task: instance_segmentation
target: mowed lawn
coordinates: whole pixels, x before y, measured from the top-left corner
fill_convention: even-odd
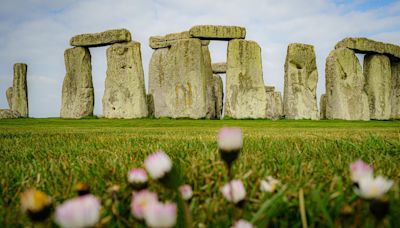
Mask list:
[[[52,195],[55,206],[76,195],[73,187],[77,181],[86,182],[91,185],[92,193],[102,199],[102,226],[140,226],[130,214],[131,191],[127,182],[127,170],[136,167],[142,167],[145,157],[158,149],[164,150],[180,168],[185,181],[193,187],[194,196],[190,203],[195,227],[229,227],[233,216],[251,221],[263,203],[262,216],[253,222],[259,227],[274,226],[302,227],[299,192],[304,192],[304,213],[309,227],[328,226],[374,226],[378,224],[369,213],[367,202],[360,200],[354,192],[349,175],[349,164],[360,158],[373,165],[376,175],[383,175],[396,181],[387,196],[390,202],[389,214],[380,225],[392,227],[400,226],[400,121],[333,121],[207,120],[180,120],[158,119],[122,120],[92,119],[74,120],[49,119],[18,119],[14,120],[0,120],[0,227],[29,225],[29,221],[20,211],[19,194],[31,186]],[[244,130],[244,148],[234,166],[234,176],[244,182],[247,193],[246,200],[239,212],[232,216],[232,207],[222,196],[219,189],[227,180],[226,169],[220,159],[217,149],[216,134],[222,126],[237,126]],[[282,181],[281,190],[278,194],[259,192],[260,181],[270,175]],[[162,200],[173,200],[173,194],[152,181],[149,188],[157,192]],[[116,183],[122,188],[116,196],[112,197],[107,189]]]

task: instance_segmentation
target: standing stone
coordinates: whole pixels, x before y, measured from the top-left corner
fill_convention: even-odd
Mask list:
[[[376,54],[367,54],[364,58],[364,75],[366,80],[366,84],[365,86],[368,97],[369,102],[370,116],[371,119],[384,120],[388,120],[391,116],[391,106],[392,98],[391,100],[392,79],[390,61],[389,57],[384,55]]]
[[[358,59],[352,50],[345,48],[339,48],[330,52],[330,53],[326,61],[326,71],[325,75],[326,79],[326,119],[367,120],[370,119],[367,94],[364,89],[365,82],[361,66]]]
[[[169,117],[176,118],[192,118],[194,119],[205,118],[207,113],[207,99],[206,78],[207,78],[201,42],[199,39],[185,39],[177,41],[169,50],[167,57],[167,63],[165,73],[165,77],[167,85],[166,102],[169,110],[171,110]]]
[[[261,49],[257,42],[238,39],[235,39],[228,42],[227,65],[227,77],[225,111],[225,116],[238,119],[245,118],[265,118],[266,104],[266,96],[263,79],[261,55]]]
[[[91,70],[92,70],[91,63],[91,56],[88,48],[78,47],[67,49],[64,53],[64,57],[66,69],[66,75],[63,82],[62,93],[61,118],[80,118],[93,115],[94,99],[94,93]]]
[[[391,112],[391,118],[394,119],[400,119],[400,61],[398,58],[397,60],[393,60],[391,63],[392,83],[391,107],[392,109]]]
[[[10,109],[12,108],[12,97],[13,87],[9,87],[6,91],[6,95],[8,104]]]
[[[144,73],[143,71],[140,44],[141,43],[135,42],[114,44],[107,49],[107,76],[105,82],[105,89],[102,102],[103,104],[103,114],[105,118],[140,118],[148,116],[148,111],[144,80]]]
[[[326,95],[324,94],[322,94],[320,98],[320,119],[326,119]]]
[[[131,33],[126,29],[114,29],[98,33],[84,34],[77,35],[71,38],[70,43],[71,46],[92,47],[104,46],[116,43],[124,42],[128,42],[131,41]]]
[[[21,117],[29,117],[28,102],[27,80],[27,65],[23,63],[17,63],[15,64],[14,65],[14,74],[13,83],[12,98],[11,103],[12,105],[11,109],[19,113]]]
[[[154,100],[152,95],[151,94],[147,94],[146,97],[147,100],[148,114],[149,117],[154,117]]]
[[[211,25],[210,25],[196,25],[198,26],[194,26],[189,30],[190,36],[198,38],[207,39],[223,40],[240,39],[244,39],[246,35],[246,30],[244,27],[234,26]]]
[[[215,112],[216,114],[215,119],[220,119],[222,118],[223,104],[223,95],[224,97],[223,90],[223,84],[222,80],[220,76],[216,74],[214,74],[213,77],[213,100],[215,103],[214,108],[215,106]]]
[[[265,86],[266,97],[267,101],[266,116],[266,118],[271,119],[280,119],[283,115],[283,110],[282,97],[280,92],[274,91],[275,88],[270,86]]]
[[[161,48],[154,51],[150,60],[149,69],[149,94],[152,96],[154,104],[154,116],[157,118],[171,116],[171,111],[167,105],[166,99],[168,92],[168,80],[166,72],[167,68],[168,60],[168,48]]]
[[[217,114],[216,113],[216,109],[213,92],[213,73],[211,59],[211,55],[208,46],[202,46],[203,59],[204,63],[206,80],[206,108],[207,106],[206,117],[208,119],[215,119]]]
[[[316,94],[316,89],[318,77],[314,47],[312,45],[293,43],[288,46],[285,67],[284,98],[284,114],[286,119],[318,119],[318,112]]]

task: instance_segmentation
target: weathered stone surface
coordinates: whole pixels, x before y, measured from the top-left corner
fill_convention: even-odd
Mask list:
[[[191,38],[191,37],[188,31],[183,31],[185,32],[166,34],[168,35],[162,36],[151,36],[149,39],[149,46],[153,49],[165,48],[169,47],[178,41],[183,39],[187,39]],[[208,40],[201,40],[202,45],[205,46],[209,45],[210,41]]]
[[[326,119],[333,119],[356,120],[368,120],[370,119],[367,94],[364,89],[365,82],[361,66],[358,59],[352,50],[344,48],[341,48],[331,51],[326,61],[325,75],[326,79]]]
[[[393,119],[400,119],[400,60],[396,60],[398,61],[392,61],[391,64],[392,82],[392,86],[391,105],[392,106],[391,117]]]
[[[214,108],[215,106],[215,112],[216,114],[215,119],[221,119],[222,115],[223,107],[223,96],[224,98],[223,89],[223,84],[222,80],[220,76],[216,74],[214,74],[213,77],[213,100],[215,103]]]
[[[326,95],[324,94],[322,94],[320,98],[320,119],[326,119]]]
[[[207,39],[214,40],[212,39],[219,40],[243,39],[244,39],[246,35],[246,30],[244,27],[234,26],[211,25],[196,25],[198,26],[193,26],[189,31],[190,35],[193,37]]]
[[[93,47],[104,46],[116,43],[124,42],[128,42],[131,41],[131,33],[126,29],[111,29],[113,30],[108,30],[103,32],[97,33],[83,34],[77,35],[71,38],[70,43],[71,46],[89,47]]]
[[[168,49],[157,49],[153,54],[150,65],[149,78],[149,93],[153,95],[155,110],[155,117],[190,118],[197,119],[206,117],[207,109],[206,71],[204,61],[201,43],[199,39],[183,39],[176,42]]]
[[[10,87],[6,90],[6,95],[8,104],[10,109],[12,108],[12,95],[13,89],[14,88]]]
[[[29,117],[28,98],[27,77],[27,65],[23,63],[16,63],[13,68],[14,72],[13,83],[13,87],[11,104],[12,104],[11,110],[16,111],[20,114],[21,117]]]
[[[0,119],[6,119],[17,118],[21,117],[20,114],[16,111],[8,109],[0,109]]]
[[[283,115],[283,110],[282,97],[280,92],[276,92],[274,91],[274,87],[270,86],[265,86],[266,97],[267,101],[266,114],[266,118],[271,119],[280,119]]]
[[[318,78],[318,76],[314,46],[305,44],[293,43],[288,46],[285,65],[284,92],[284,114],[286,119],[318,119],[318,112],[316,94],[316,89]]]
[[[167,106],[172,110],[171,117],[176,118],[192,118],[194,119],[205,118],[207,113],[207,105],[206,101],[207,97],[206,82],[206,72],[202,50],[202,46],[200,40],[196,39],[189,39],[185,40],[180,40],[169,49],[168,54],[168,62],[166,72],[168,80],[169,93],[167,95]]]
[[[167,105],[168,84],[167,71],[166,73],[168,61],[168,48],[161,48],[163,49],[158,49],[154,51],[150,60],[149,69],[149,95],[153,96],[154,108],[154,116],[158,118],[166,116],[171,116],[171,111]]]
[[[94,99],[94,94],[91,70],[92,70],[91,63],[91,56],[88,48],[78,47],[67,49],[64,53],[64,58],[66,69],[66,75],[63,82],[62,93],[62,101],[60,114],[61,118],[80,118],[93,115]]]
[[[206,118],[209,119],[215,119],[216,117],[216,108],[214,99],[213,88],[213,75],[211,59],[211,55],[208,46],[202,46],[202,50],[204,66],[206,81]]]
[[[363,54],[374,53],[387,54],[393,56],[397,58],[400,58],[400,46],[392,44],[380,42],[365,38],[345,38],[336,44],[335,49],[342,48],[348,48],[354,50],[358,53],[365,53]]]
[[[239,119],[244,118],[265,118],[266,104],[267,101],[263,79],[261,55],[261,49],[257,42],[238,39],[234,39],[228,43],[227,64],[227,76],[225,111],[225,116]]]
[[[105,89],[102,102],[103,104],[103,114],[105,118],[123,118],[127,119],[132,118],[139,118],[146,117],[148,113],[147,101],[144,82],[144,74],[142,65],[141,50],[140,42],[130,42],[126,43],[114,44],[107,49],[107,76],[105,82]]]
[[[223,62],[219,63],[213,63],[212,66],[212,70],[214,74],[225,73],[226,73],[227,67],[227,66],[226,62]]]
[[[386,120],[390,118],[391,114],[391,87],[392,79],[390,61],[388,56],[377,54],[367,54],[364,58],[364,76],[366,80],[366,84],[365,86],[368,97],[369,102],[370,118],[380,120]]]
[[[148,114],[149,117],[154,117],[154,100],[152,95],[151,94],[147,94],[146,97],[147,100]]]

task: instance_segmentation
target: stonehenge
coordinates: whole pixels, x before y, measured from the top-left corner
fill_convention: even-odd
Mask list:
[[[316,63],[316,58],[314,48],[312,45],[296,43],[293,43],[288,45],[288,46],[285,64],[284,87],[284,114],[286,119],[318,119],[318,112],[316,94],[316,90],[318,78],[318,75]]]
[[[224,116],[234,118],[266,118],[266,95],[262,75],[261,50],[256,42],[244,40],[246,32],[244,28],[237,26],[217,26],[205,25],[203,26],[195,26],[187,31],[159,36],[152,36],[149,40],[149,45],[154,51],[150,61],[149,70],[149,94],[153,97],[154,107],[154,115],[157,119],[161,117],[182,118],[191,118],[198,119],[202,118],[213,119],[222,119],[223,101],[224,97],[222,80],[218,74],[226,74],[227,78]],[[229,41],[227,53],[228,59],[227,63],[212,64],[211,57],[208,45],[213,40]]]
[[[246,39],[246,29],[239,26],[205,25],[196,25],[185,31],[149,37],[149,46],[153,51],[148,68],[148,88],[146,93],[144,72],[142,61],[141,44],[133,40],[130,32],[126,29],[113,29],[102,32],[76,35],[70,39],[70,48],[65,49],[64,58],[66,72],[63,83],[60,114],[60,118],[77,119],[93,115],[95,97],[92,78],[92,70],[90,48],[104,46],[109,46],[106,51],[107,61],[104,94],[102,101],[104,118],[118,118],[129,119],[150,117],[161,118],[219,119],[225,118],[240,119],[306,119],[377,120],[400,119],[400,46],[364,38],[345,38],[337,43],[326,59],[325,66],[325,93],[320,96],[319,109],[317,103],[317,89],[318,75],[316,57],[314,46],[300,43],[288,44],[284,68],[284,88],[283,95],[272,86],[264,85],[261,48],[257,42]],[[27,83],[27,64],[17,63],[14,67],[13,85],[5,91],[9,109],[0,109],[0,118],[29,117]],[[209,44],[215,40],[227,42],[226,62],[212,62]],[[363,67],[356,54],[363,54]]]
[[[94,103],[94,91],[92,77],[91,57],[89,48],[102,46],[111,45],[107,50],[107,74],[105,82],[105,90],[103,98],[103,113],[105,118],[138,118],[147,117],[149,112],[148,101],[145,91],[144,80],[144,76],[141,56],[140,43],[132,41],[131,34],[127,29],[114,29],[98,33],[87,34],[83,34],[72,37],[70,41],[70,45],[75,47],[67,49],[64,54],[66,73],[63,84],[62,91],[62,101],[60,114],[61,118],[79,119],[85,117],[93,115]]]

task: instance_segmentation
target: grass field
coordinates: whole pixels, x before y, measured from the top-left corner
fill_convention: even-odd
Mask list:
[[[263,202],[267,202],[260,218],[254,223],[260,227],[270,226],[301,227],[302,223],[299,207],[299,191],[304,191],[304,209],[309,227],[329,226],[347,226],[372,227],[377,224],[369,213],[367,203],[359,199],[353,191],[349,173],[349,164],[360,158],[373,165],[375,172],[393,179],[395,183],[388,195],[390,202],[390,213],[380,225],[391,227],[400,227],[400,121],[377,121],[363,122],[341,121],[312,121],[224,120],[219,121],[203,120],[171,120],[167,119],[117,120],[95,119],[73,120],[47,119],[19,119],[15,120],[0,120],[0,192],[0,226],[20,226],[29,225],[29,221],[19,210],[19,193],[30,187],[34,187],[51,195],[57,204],[76,195],[72,187],[78,181],[90,183],[93,193],[101,198],[103,203],[102,215],[105,226],[139,226],[130,214],[130,192],[127,186],[126,174],[129,169],[142,166],[145,157],[159,148],[163,149],[180,167],[187,183],[193,186],[194,196],[190,204],[195,227],[229,227],[232,215],[232,207],[222,196],[219,189],[227,180],[226,171],[217,151],[216,133],[222,126],[237,126],[242,128],[244,133],[244,147],[239,159],[234,166],[234,176],[244,181],[247,192],[246,201],[238,216],[251,221]],[[276,194],[259,192],[259,181],[269,175],[279,178],[287,190]],[[110,196],[106,189],[114,184],[119,184],[122,190],[118,194],[118,205],[110,203]],[[151,188],[159,193],[163,199],[171,199],[171,194],[160,187],[157,183],[153,183]]]

